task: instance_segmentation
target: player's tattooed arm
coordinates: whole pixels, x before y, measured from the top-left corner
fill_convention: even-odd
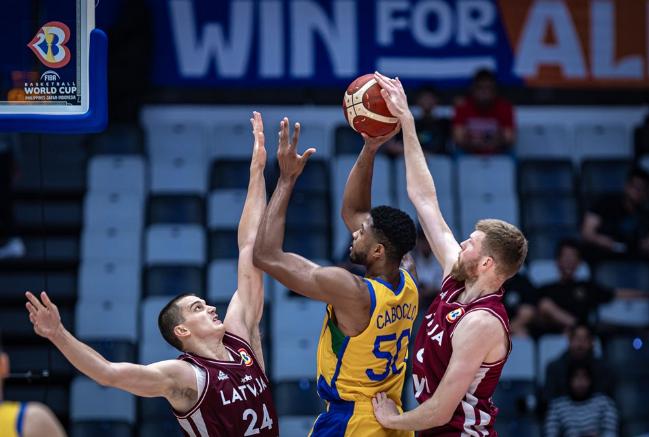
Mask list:
[[[178,388],[196,390],[196,379],[194,371],[189,363],[178,360],[163,361],[147,365],[141,365],[123,362],[117,363],[108,361],[99,353],[73,336],[62,324],[57,306],[51,301],[46,293],[42,292],[39,299],[30,292],[26,292],[27,301],[26,306],[29,313],[29,318],[33,325],[36,333],[52,342],[75,368],[101,385],[118,388],[136,395],[146,397],[166,397],[178,411],[193,404],[183,397],[175,397]]]

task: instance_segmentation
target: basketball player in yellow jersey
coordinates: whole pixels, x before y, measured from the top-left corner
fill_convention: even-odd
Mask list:
[[[343,217],[353,236],[350,258],[354,262],[366,266],[367,278],[361,278],[339,267],[322,267],[296,254],[282,251],[287,208],[292,190],[308,159],[316,151],[310,148],[301,156],[296,151],[300,128],[297,122],[290,142],[288,118],[280,123],[278,157],[280,176],[259,228],[253,254],[254,263],[294,292],[328,303],[318,349],[318,393],[327,403],[327,410],[318,417],[311,432],[311,436],[395,436],[411,436],[412,432],[383,429],[374,417],[371,398],[384,390],[399,406],[405,375],[405,363],[412,325],[417,313],[418,293],[414,277],[405,269],[400,269],[402,258],[414,247],[416,236],[415,226],[409,215],[386,205],[370,209],[373,159],[378,147],[397,131],[383,138],[366,139],[366,145],[350,175],[344,197]]]
[[[62,426],[49,408],[39,402],[15,402],[4,400],[3,381],[9,374],[9,357],[3,350],[1,342],[0,343],[0,437],[39,437],[43,436],[52,437],[65,437],[66,434]]]

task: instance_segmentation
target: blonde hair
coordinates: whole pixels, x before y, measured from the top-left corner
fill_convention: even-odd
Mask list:
[[[482,219],[476,224],[475,229],[484,233],[485,237],[482,244],[482,250],[484,254],[492,257],[496,263],[496,272],[510,278],[516,274],[525,260],[528,250],[528,242],[520,230],[515,226],[502,220],[494,219]]]

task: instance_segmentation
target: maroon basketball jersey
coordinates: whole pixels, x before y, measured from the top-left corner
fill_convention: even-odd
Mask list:
[[[462,318],[472,311],[483,310],[489,312],[501,322],[507,334],[511,351],[511,341],[509,331],[509,320],[502,301],[504,291],[502,288],[497,292],[481,297],[468,304],[462,304],[455,301],[457,297],[464,289],[464,283],[447,276],[443,282],[441,292],[435,299],[429,308],[416,337],[413,364],[413,382],[416,400],[421,404],[431,397],[437,388],[448,366],[453,350],[451,341],[454,329]],[[494,423],[498,410],[491,400],[507,357],[497,362],[482,364],[467,392],[456,409],[449,423],[443,426],[421,432],[420,436],[495,436]]]
[[[226,332],[223,338],[223,344],[230,353],[238,358],[234,361],[221,361],[204,358],[190,353],[183,354],[178,358],[198,366],[205,371],[205,384],[198,401],[191,410],[183,414],[173,411],[186,437],[218,437],[245,436],[274,437],[279,436],[278,419],[269,387],[269,381],[260,366],[249,344],[239,337]]]

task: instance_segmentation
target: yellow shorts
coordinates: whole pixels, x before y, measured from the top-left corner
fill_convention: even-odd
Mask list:
[[[359,401],[355,402],[345,401],[328,402],[326,412],[319,415],[314,424],[309,435],[311,437],[363,437],[367,436],[376,437],[414,437],[414,432],[410,431],[406,431],[390,430],[382,427],[377,421],[374,415],[371,401]]]

